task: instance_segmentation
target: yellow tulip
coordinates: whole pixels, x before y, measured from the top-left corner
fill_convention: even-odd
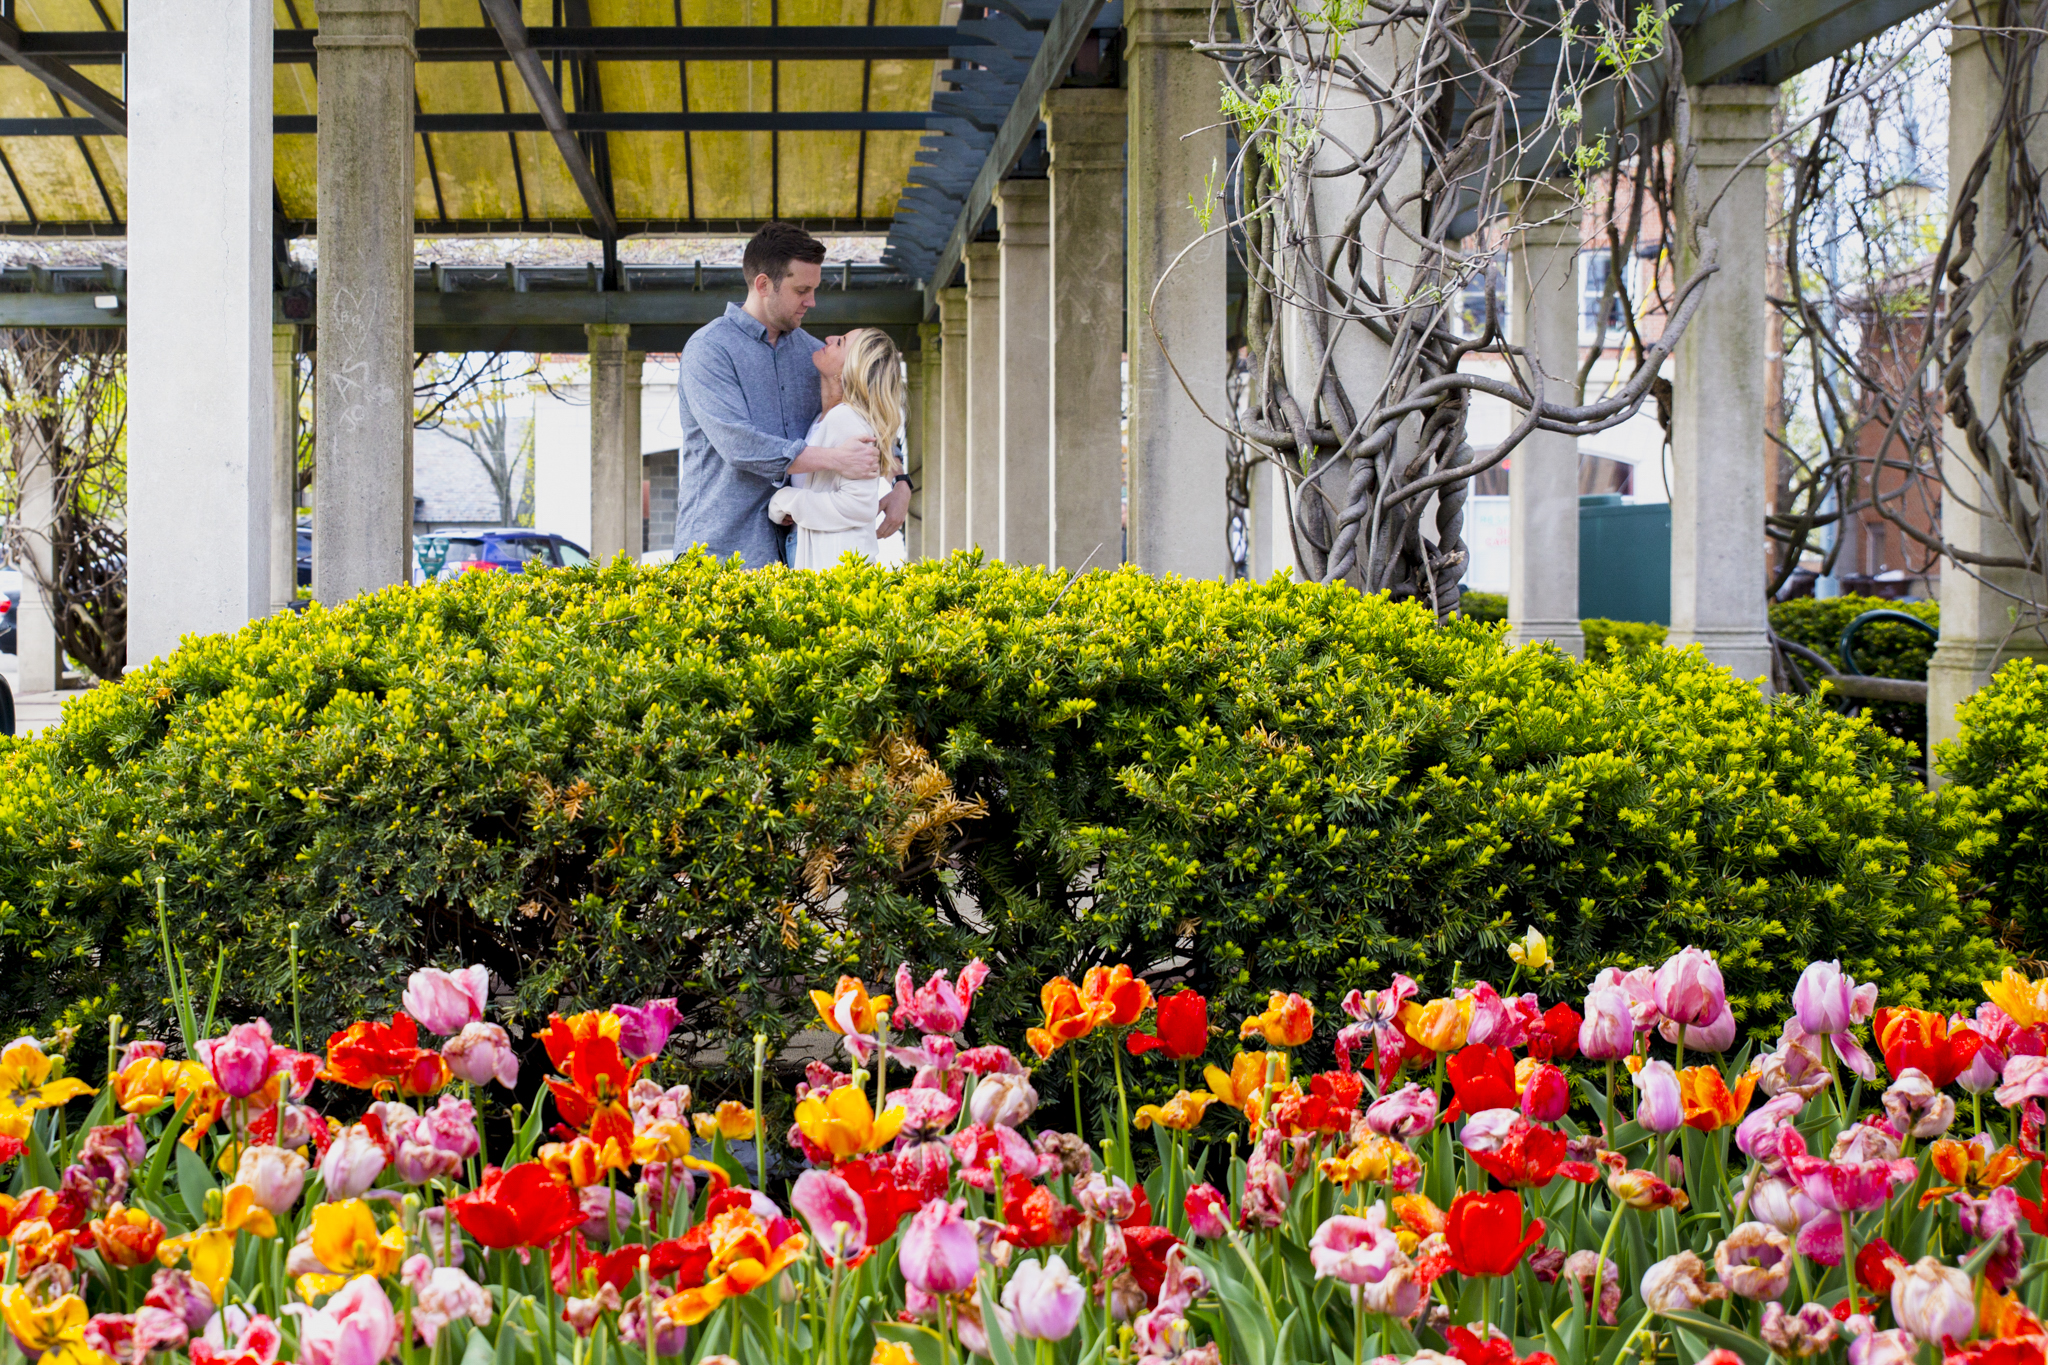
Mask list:
[[[157,1259],[166,1267],[174,1266],[182,1259],[188,1262],[194,1278],[206,1287],[217,1303],[222,1301],[226,1282],[233,1263],[236,1233],[214,1226],[208,1226],[188,1234],[163,1240],[158,1246]]]
[[[79,1079],[54,1076],[59,1068],[58,1059],[50,1058],[32,1038],[18,1038],[0,1051],[0,1135],[26,1140],[36,1112],[68,1102],[71,1098],[97,1093]]]
[[[680,1123],[670,1120],[657,1120],[635,1136],[632,1146],[632,1159],[635,1163],[676,1161],[691,1154],[693,1144],[690,1130]]]
[[[697,1135],[707,1141],[718,1135],[723,1135],[728,1142],[752,1138],[755,1132],[755,1115],[751,1108],[739,1102],[728,1100],[720,1103],[713,1114],[699,1114],[694,1116],[694,1124]]]
[[[107,1358],[83,1342],[83,1330],[89,1316],[85,1302],[75,1294],[66,1294],[39,1305],[20,1284],[11,1284],[0,1290],[0,1316],[26,1353],[52,1365],[107,1365]]]
[[[1402,1006],[1398,1021],[1411,1039],[1437,1053],[1454,1051],[1464,1046],[1469,1030],[1474,1007],[1470,999],[1437,998],[1425,1004],[1409,1001]]]
[[[837,1034],[873,1035],[879,1018],[886,1016],[893,1003],[891,997],[884,995],[870,997],[864,984],[856,978],[841,976],[830,994],[813,989],[809,993],[825,1027]]]
[[[404,1259],[406,1242],[402,1227],[396,1223],[380,1234],[370,1205],[359,1198],[322,1204],[315,1207],[309,1246],[315,1257],[329,1273],[302,1274],[297,1281],[301,1296],[309,1300],[320,1294],[335,1292],[350,1279],[365,1274],[382,1279],[395,1273]]]
[[[1213,1065],[1205,1066],[1204,1073],[1207,1089],[1220,1102],[1252,1114],[1269,1079],[1275,1085],[1287,1082],[1289,1074],[1286,1055],[1282,1053],[1250,1053],[1238,1052],[1228,1073]]]
[[[878,1149],[894,1139],[907,1118],[907,1110],[897,1105],[876,1116],[862,1086],[846,1085],[833,1090],[822,1100],[812,1093],[796,1105],[795,1118],[800,1131],[814,1145],[829,1152],[835,1162]]]
[[[1174,1131],[1188,1131],[1199,1125],[1208,1106],[1216,1101],[1218,1096],[1208,1091],[1193,1091],[1181,1090],[1164,1105],[1148,1104],[1140,1107],[1133,1117],[1133,1124],[1140,1129],[1148,1128],[1154,1122]]]
[[[1548,946],[1546,937],[1531,925],[1520,939],[1510,945],[1508,951],[1511,961],[1532,971],[1555,971],[1557,964]]]
[[[1981,982],[1986,998],[2003,1010],[2021,1027],[2026,1028],[2048,1023],[2048,978],[2030,979],[2014,968],[2006,967],[1999,982]]]

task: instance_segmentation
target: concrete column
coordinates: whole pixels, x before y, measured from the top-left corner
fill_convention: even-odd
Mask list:
[[[1226,319],[1225,248],[1219,195],[1227,166],[1214,62],[1188,45],[1209,38],[1209,9],[1168,0],[1131,0],[1126,9],[1129,184],[1127,346],[1130,361],[1129,476],[1129,552],[1132,561],[1153,572],[1216,579],[1229,575],[1224,435],[1204,417],[1196,399],[1220,420],[1225,413]],[[1214,202],[1213,235],[1176,263],[1181,252],[1203,235],[1189,204]]]
[[[1576,436],[1537,431],[1512,452],[1509,482],[1509,644],[1548,640],[1575,657],[1584,658],[1585,646],[1578,610],[1578,442]],[[1519,208],[1523,225],[1512,241],[1510,340],[1527,350],[1527,362],[1541,372],[1547,398],[1566,402],[1565,391],[1574,382],[1579,359],[1577,269],[1580,238],[1578,204],[1563,186],[1544,183],[1527,192]]]
[[[903,529],[907,557],[913,561],[927,556],[926,544],[929,471],[937,464],[927,456],[937,431],[932,416],[936,369],[932,362],[937,354],[939,326],[935,323],[921,323],[918,329],[920,347],[906,357],[907,401],[904,470],[913,483],[912,500]]]
[[[1125,143],[1128,129],[1124,91],[1112,88],[1051,90],[1041,103],[1050,155],[1051,210],[1052,342],[1051,408],[1053,565],[1064,568],[1113,567],[1122,561],[1123,444],[1121,367],[1124,338]]]
[[[974,242],[967,248],[967,367],[965,400],[966,420],[966,503],[962,547],[982,549],[990,559],[1003,559],[1001,504],[1001,375],[1000,254],[996,242]]]
[[[624,488],[627,480],[627,443],[626,360],[630,329],[626,324],[587,324],[590,373],[590,482],[591,520],[589,549],[594,561],[606,562],[626,549],[625,504]]]
[[[297,394],[299,331],[297,324],[278,324],[272,328],[273,394],[272,410],[273,422],[272,462],[270,477],[270,604],[273,611],[285,609],[295,600],[297,589],[297,471],[299,424]]]
[[[636,564],[644,548],[643,400],[645,352],[628,351],[624,358],[624,406],[625,428],[623,443],[624,465],[623,496],[624,510],[625,552]]]
[[[2048,663],[2048,630],[2021,604],[2048,601],[2048,584],[2021,569],[1966,569],[1944,561],[1940,584],[1940,638],[1928,668],[1928,736],[1931,747],[1958,737],[1957,707],[2007,660],[2026,655]],[[1962,185],[1989,135],[2003,90],[2002,67],[2011,59],[2002,34],[1984,32],[1984,10],[1966,0],[1953,10],[1948,146],[1950,189]],[[2027,550],[1993,508],[2028,493],[2012,479],[2009,466],[1990,471],[1970,452],[1965,432],[1950,423],[1944,432],[1941,534],[1957,549],[1978,554],[2026,558]],[[1994,450],[2005,452],[2014,438],[1996,398],[2010,355],[2048,339],[2048,318],[2015,319],[2009,304],[2013,266],[2007,259],[1971,310],[1967,383]],[[1974,275],[2007,229],[2013,214],[2001,155],[1979,191],[1977,254],[1965,266]],[[2048,371],[2036,364],[2025,379],[2027,404],[2035,414],[2048,410]],[[2032,121],[2031,152],[2036,161],[2048,153],[2048,131],[2038,117]],[[2041,71],[2034,72],[2037,101]]]
[[[53,608],[40,589],[37,578],[53,576],[52,534],[55,521],[55,481],[47,437],[40,422],[21,424],[29,438],[13,456],[20,497],[19,514],[27,560],[19,565],[21,596],[17,607],[16,632],[17,687],[22,694],[55,691],[62,679],[64,653],[59,643]]]
[[[326,605],[412,578],[413,207],[415,142],[412,127],[417,0],[316,0],[319,122],[317,166],[320,252],[317,313],[322,401],[316,404],[317,477],[314,500],[314,596]],[[267,223],[270,192],[266,177],[262,201]]]
[[[969,357],[967,339],[967,290],[957,286],[940,292],[941,368],[939,465],[933,487],[935,505],[939,510],[938,554],[948,555],[967,546],[967,402]]]
[[[1776,86],[1694,86],[1689,92],[1699,145],[1700,206],[1689,203],[1681,184],[1678,195],[1679,277],[1692,272],[1690,216],[1718,200],[1708,227],[1719,245],[1719,267],[1675,354],[1672,441],[1672,618],[1668,644],[1677,649],[1699,643],[1709,660],[1769,689],[1771,658],[1764,587],[1766,298],[1765,281],[1768,248],[1765,159],[1736,167],[1770,136]]]
[[[127,65],[129,262],[128,335],[128,664],[137,667],[175,648],[181,635],[234,630],[271,606],[272,375],[270,358],[272,219],[272,17],[270,0],[161,0],[133,8]]]
[[[1003,557],[1014,564],[1045,565],[1051,562],[1052,523],[1051,420],[1051,283],[1049,241],[1049,181],[1018,178],[1002,182],[998,192],[1000,291],[1000,493]]]

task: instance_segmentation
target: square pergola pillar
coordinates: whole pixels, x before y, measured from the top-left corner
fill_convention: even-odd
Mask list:
[[[319,265],[317,324],[316,476],[314,486],[314,596],[326,605],[410,579],[412,564],[413,351],[414,33],[418,20],[416,0],[316,0],[320,137],[317,154]]]
[[[1509,643],[1515,646],[1548,640],[1575,657],[1584,658],[1585,642],[1579,615],[1579,455],[1576,435],[1537,430],[1514,450],[1509,483]],[[1580,212],[1567,187],[1541,181],[1522,195],[1511,260],[1512,300],[1508,319],[1511,342],[1527,349],[1527,360],[1542,367],[1545,398],[1565,403],[1579,363],[1577,259],[1580,246]]]
[[[1001,320],[1000,438],[1002,553],[1007,562],[1044,566],[1050,559],[1052,530],[1050,421],[1052,284],[1048,245],[1049,184],[1046,180],[1018,179],[1002,182],[996,199],[1000,226]]]
[[[129,260],[128,485],[128,666],[137,667],[173,650],[183,635],[235,630],[273,606],[272,109],[272,17],[270,0],[156,0],[132,7],[127,71]]]
[[[967,547],[967,407],[969,356],[967,338],[968,291],[962,286],[940,291],[940,401],[941,427],[938,474],[933,486],[933,503],[939,510],[936,549],[941,556]]]
[[[1697,140],[1700,203],[1690,202],[1681,182],[1678,198],[1679,276],[1684,279],[1698,266],[1691,249],[1691,217],[1712,205],[1711,232],[1719,247],[1719,268],[1677,348],[1673,387],[1671,595],[1670,647],[1699,644],[1709,660],[1768,688],[1772,665],[1765,592],[1766,432],[1765,418],[1767,211],[1767,165],[1752,153],[1769,138],[1778,87],[1757,85],[1693,86],[1689,91]]]
[[[981,548],[991,560],[1003,558],[1001,507],[1001,294],[1000,249],[996,242],[974,242],[967,249],[966,509],[962,548]]]

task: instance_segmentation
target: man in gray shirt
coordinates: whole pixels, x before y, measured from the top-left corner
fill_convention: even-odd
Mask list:
[[[804,438],[821,411],[819,376],[811,357],[824,344],[800,328],[803,317],[816,300],[825,245],[793,225],[771,222],[749,242],[742,259],[749,292],[745,306],[729,304],[722,316],[693,334],[682,352],[678,390],[681,428],[675,544],[680,553],[699,543],[722,559],[738,552],[750,570],[781,561],[782,530],[768,518],[768,500],[789,474],[828,470],[847,480],[874,478],[880,469],[878,453],[871,437],[845,447],[807,447]],[[901,527],[910,501],[910,484],[901,480],[882,502],[881,536]]]

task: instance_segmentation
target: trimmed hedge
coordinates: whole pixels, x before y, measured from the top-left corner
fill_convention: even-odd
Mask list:
[[[1692,655],[1660,650],[1582,666],[1548,649],[1503,650],[1498,629],[1321,586],[1160,581],[1131,569],[1066,578],[961,557],[899,569],[745,572],[695,556],[666,567],[475,575],[428,589],[398,588],[203,639],[70,705],[63,726],[41,741],[0,743],[0,986],[15,1030],[161,1015],[152,887],[168,878],[172,932],[201,990],[220,962],[224,1009],[289,1017],[288,925],[300,925],[306,1037],[393,1005],[412,965],[481,960],[511,984],[494,1013],[530,1028],[547,1008],[676,994],[708,1057],[762,1028],[778,1047],[808,1022],[803,987],[844,970],[875,982],[904,958],[924,969],[982,953],[998,966],[973,1027],[1014,1046],[1045,977],[1119,959],[1189,979],[1228,1022],[1277,986],[1305,990],[1323,1004],[1403,970],[1442,990],[1459,974],[1509,978],[1506,945],[1531,923],[1548,933],[1563,965],[1545,995],[1578,993],[1599,967],[1654,962],[1688,942],[1719,954],[1739,1018],[1773,1020],[1808,959],[1834,956],[1897,1004],[1960,1005],[2001,959],[1952,881],[1980,829],[1957,794],[1922,791],[1898,742],[1810,701],[1772,701]]]
[[[2048,957],[2048,668],[2027,657],[2005,663],[1986,686],[1959,707],[1960,737],[1939,750],[1938,761],[1945,774],[1966,788],[1972,805],[1995,833],[1997,841],[1980,850],[1972,862],[1976,888],[2011,947],[2036,963]]]

